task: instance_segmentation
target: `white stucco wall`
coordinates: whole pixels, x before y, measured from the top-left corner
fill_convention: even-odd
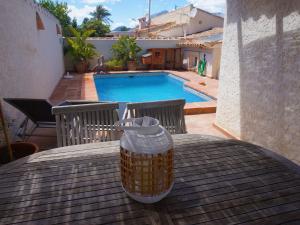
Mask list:
[[[23,98],[48,98],[52,92],[64,72],[63,55],[61,36],[57,34],[56,27],[59,23],[55,17],[35,4],[30,0],[6,0],[0,2],[0,97]],[[15,121],[14,126],[17,127],[19,123],[23,118],[17,111],[5,104],[4,105],[4,110],[9,122]],[[38,30],[36,26],[36,12],[38,12],[45,26],[45,30]]]
[[[184,48],[182,49],[183,55],[183,68],[187,70],[195,70],[197,67],[194,66],[195,56],[199,60],[201,52],[201,50],[196,48]]]
[[[227,17],[225,21],[225,26],[222,53],[217,112],[216,124],[244,140],[263,146],[284,156],[300,164],[300,37],[300,1],[296,0],[277,1],[269,0],[227,0]]]
[[[219,77],[220,64],[221,44],[217,44],[214,48],[209,49],[189,48],[184,48],[182,49],[183,53],[183,61],[187,63],[182,64],[184,68],[190,70],[197,71],[198,65],[195,68],[194,65],[195,58],[196,56],[198,61],[200,60],[198,59],[203,59],[205,53],[207,62],[206,67],[204,74],[208,77],[216,79]]]
[[[213,56],[212,67],[212,73],[211,71],[212,78],[217,79],[219,78],[220,68],[221,60],[222,44],[220,43],[216,45],[213,48],[212,52]]]
[[[216,16],[213,15],[199,9],[198,9],[195,17],[190,19],[190,21],[185,29],[187,34],[191,34],[199,32],[208,30],[215,27],[223,27],[224,19],[220,17]]]
[[[191,11],[192,7],[192,5],[187,5],[189,6],[182,7],[164,14],[157,16],[151,19],[151,24],[155,25],[157,24],[161,24],[165,23],[174,22],[177,24],[187,23],[189,22],[189,18],[187,14]]]
[[[154,48],[176,48],[176,44],[180,41],[179,40],[173,39],[167,40],[166,38],[165,40],[161,39],[137,39],[137,44],[142,48],[142,52],[139,54],[141,55],[147,52],[147,49]],[[105,61],[106,61],[111,58],[112,58],[112,54],[111,49],[112,45],[117,41],[117,39],[113,39],[89,38],[88,42],[93,44],[96,48],[99,55],[101,54],[104,55]],[[70,60],[66,59],[66,70],[72,71],[73,70],[73,66]],[[92,67],[96,65],[97,63],[97,58],[94,59],[90,61],[90,66]]]

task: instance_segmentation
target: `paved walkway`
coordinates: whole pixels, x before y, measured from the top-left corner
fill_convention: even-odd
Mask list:
[[[205,77],[203,77],[194,72],[190,71],[166,71],[178,76],[188,81],[184,84],[187,86],[193,89],[203,93],[216,99],[217,99],[218,89],[218,80]]]
[[[74,78],[70,79],[61,79],[60,81],[53,92],[50,98],[51,103],[57,104],[65,100],[98,100],[97,94],[95,90],[96,90],[92,74],[88,73],[82,75],[76,74],[74,74]]]
[[[187,128],[187,132],[191,134],[197,134],[210,135],[225,138],[233,138],[222,132],[213,125],[215,121],[216,114],[214,113],[210,113],[208,114],[188,115],[185,116],[185,120]]]

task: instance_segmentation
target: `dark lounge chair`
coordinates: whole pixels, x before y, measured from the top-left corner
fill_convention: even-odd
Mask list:
[[[18,132],[18,136],[23,139],[26,135],[27,136],[32,134],[26,134],[28,124],[29,119],[36,125],[32,131],[37,128],[54,128],[56,123],[54,114],[52,116],[52,109],[53,105],[46,99],[38,99],[18,98],[4,98],[3,100],[9,104],[16,108],[24,114],[25,114],[26,118],[22,123]],[[98,103],[97,101],[79,100],[68,100],[59,104],[59,106],[68,105],[78,105],[83,104]]]

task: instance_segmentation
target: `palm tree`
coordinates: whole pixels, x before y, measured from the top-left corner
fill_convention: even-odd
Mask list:
[[[97,6],[95,11],[89,14],[94,18],[92,19],[95,19],[100,20],[106,23],[107,24],[108,24],[113,21],[107,17],[111,16],[111,14],[106,8],[101,5],[99,5]]]
[[[83,73],[87,71],[89,65],[88,60],[93,58],[93,57],[97,55],[96,49],[94,45],[86,42],[87,38],[91,36],[95,31],[96,30],[92,30],[78,31],[74,28],[71,25],[69,28],[71,33],[73,37],[69,37],[66,39],[69,47],[69,52],[73,58],[75,65],[76,71],[80,73]]]

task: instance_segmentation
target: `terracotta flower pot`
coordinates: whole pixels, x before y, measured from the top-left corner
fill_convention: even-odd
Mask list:
[[[39,147],[36,144],[27,142],[18,142],[11,144],[12,152],[13,150],[13,155],[14,159],[18,159],[35,153],[39,151]],[[8,151],[7,146],[0,148],[0,163],[7,163],[9,162]]]
[[[127,62],[128,70],[131,71],[135,71],[137,69],[136,62],[134,61],[129,61]]]
[[[87,72],[88,70],[89,65],[88,62],[84,61],[80,61],[82,62],[77,62],[75,65],[75,69],[77,73],[81,74]]]

